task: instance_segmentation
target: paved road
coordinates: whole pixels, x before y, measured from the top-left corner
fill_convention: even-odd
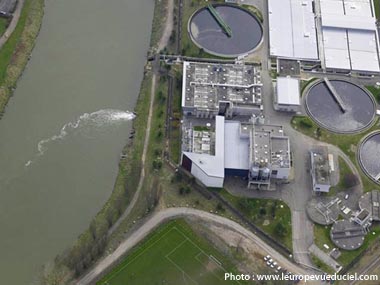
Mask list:
[[[90,272],[77,282],[78,285],[91,284],[99,277],[102,272],[114,264],[127,252],[136,245],[159,225],[171,219],[191,216],[209,222],[215,222],[231,229],[239,233],[246,238],[251,240],[264,250],[286,268],[294,273],[306,275],[312,273],[312,272],[301,267],[291,262],[272,248],[251,232],[237,223],[229,219],[203,211],[189,208],[169,208],[156,213],[148,220],[128,238],[120,244],[118,248],[111,254],[99,262]],[[320,284],[318,283],[307,283],[310,284]]]
[[[24,5],[24,1],[26,0],[19,0],[16,7],[15,11],[14,11],[12,19],[7,29],[4,33],[0,38],[0,50],[9,37],[13,32],[16,27],[21,14],[22,8]]]

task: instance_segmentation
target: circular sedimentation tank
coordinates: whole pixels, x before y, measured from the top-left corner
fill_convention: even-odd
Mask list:
[[[334,223],[338,218],[340,213],[340,209],[337,201],[333,201],[337,198],[330,197],[326,197],[320,196],[321,197],[316,197],[309,200],[306,207],[306,211],[310,219],[315,223],[322,225],[329,225]]]
[[[313,84],[308,88],[305,100],[306,109],[311,118],[320,126],[333,132],[342,133],[354,133],[359,132],[369,127],[375,118],[376,104],[371,94],[365,89],[353,83],[342,80],[320,80]]]
[[[363,139],[362,143],[360,145],[358,155],[359,162],[361,167],[368,177],[369,176],[376,183],[380,184],[380,164],[379,160],[380,154],[380,131],[378,131],[368,135],[367,137]]]
[[[334,244],[338,247],[342,249],[349,250],[353,250],[357,249],[362,246],[365,238],[365,232],[363,228],[355,222],[348,220],[338,220],[332,225],[330,233],[330,237]]]
[[[230,35],[223,29],[211,12],[208,7],[204,7],[196,11],[190,18],[188,26],[188,31],[193,42],[200,48],[211,54],[226,57],[234,57],[251,52],[261,43],[263,35],[263,30],[259,21],[256,16],[241,7],[222,4],[213,6],[230,31]]]

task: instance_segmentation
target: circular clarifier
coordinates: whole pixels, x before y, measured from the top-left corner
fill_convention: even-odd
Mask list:
[[[251,52],[261,43],[263,34],[262,26],[254,15],[242,8],[236,6],[226,5],[215,5],[214,7],[217,12],[225,23],[231,30],[231,37],[225,32],[207,7],[202,8],[195,12],[190,19],[188,28],[190,36],[195,44],[209,53],[212,54],[225,57],[234,57]]]
[[[379,161],[380,155],[380,131],[369,134],[363,141],[360,146],[358,156],[359,154],[359,159],[360,165],[365,173],[374,181],[380,185],[380,159]]]
[[[368,127],[374,119],[375,115],[375,102],[372,96],[363,88],[350,82],[342,80],[328,80],[330,81],[321,80],[312,85],[307,92],[305,101],[307,111],[313,120],[323,127],[333,132],[342,133],[354,133],[359,132]]]

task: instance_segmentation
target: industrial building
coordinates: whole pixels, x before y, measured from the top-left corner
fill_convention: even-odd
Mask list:
[[[270,55],[274,57],[299,60],[314,61],[319,61],[317,35],[316,31],[315,16],[313,10],[313,0],[268,0],[269,33]]]
[[[273,83],[274,87],[275,95],[274,106],[275,110],[281,111],[292,112],[298,112],[300,109],[300,86],[299,79],[295,78],[287,77],[278,77],[276,81]]]
[[[184,62],[183,67],[182,109],[185,116],[194,116],[200,118],[213,118],[218,115],[224,116],[230,118],[237,116],[252,116],[252,114],[260,115],[262,108],[262,101],[260,73],[255,65],[234,64],[196,63],[190,62]]]
[[[329,192],[331,186],[330,177],[330,165],[328,155],[328,151],[327,147],[321,147],[317,149],[310,151],[311,165],[311,171],[312,183],[313,191],[318,192]]]
[[[348,73],[352,71],[371,74],[380,72],[379,59],[379,38],[374,11],[373,0],[268,0],[270,48],[270,56],[280,59],[291,59],[307,63],[315,62],[320,64],[309,65],[309,69],[321,69],[327,72],[341,72]]]
[[[372,0],[352,0],[348,1],[340,0],[320,0],[321,18],[325,64],[327,70],[332,70],[336,69],[375,72],[380,72],[379,63],[378,36]]]
[[[219,188],[223,187],[224,177],[224,168],[225,160],[224,156],[225,150],[225,141],[224,137],[225,119],[223,116],[216,116],[215,121],[215,125],[212,127],[197,126],[193,127],[191,123],[187,126],[183,128],[182,157],[181,165],[206,186]]]
[[[253,186],[261,188],[262,185],[269,189],[270,183],[272,179],[288,179],[291,167],[290,156],[290,149],[289,138],[285,136],[281,126],[267,125],[257,125],[252,127],[250,138],[250,150],[249,154],[250,162],[248,188]]]
[[[223,187],[224,179],[227,176],[241,177],[248,179],[248,186],[255,185],[259,187],[262,185],[269,186],[271,179],[288,179],[290,171],[290,149],[288,137],[284,136],[282,127],[256,124],[252,121],[248,122],[243,122],[231,120],[226,120],[224,116],[216,116],[214,121],[197,118],[185,119],[182,128],[183,137],[182,142],[182,154],[181,165],[206,186],[219,188]]]

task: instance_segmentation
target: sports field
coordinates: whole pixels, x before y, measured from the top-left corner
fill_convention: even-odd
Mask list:
[[[156,284],[179,285],[197,285],[244,284],[240,282],[224,281],[224,272],[236,272],[226,258],[216,250],[205,240],[196,235],[184,221],[181,220],[177,221],[173,221],[161,227],[153,233],[144,241],[130,254],[112,271],[96,284],[109,285],[120,285],[124,284],[133,285],[152,285]]]

